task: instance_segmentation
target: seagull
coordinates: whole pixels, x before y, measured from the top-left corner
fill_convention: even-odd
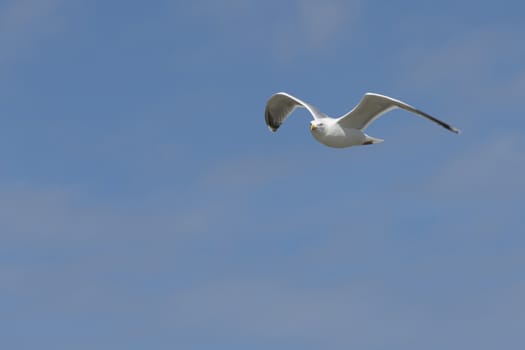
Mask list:
[[[393,98],[375,93],[366,93],[358,104],[349,112],[338,118],[331,118],[313,106],[285,92],[279,92],[270,97],[266,105],[265,114],[266,125],[274,133],[292,112],[298,107],[306,108],[314,119],[310,123],[310,129],[314,139],[327,146],[337,148],[343,148],[360,145],[369,145],[382,142],[384,140],[368,136],[364,131],[373,121],[387,112],[397,108],[401,108],[427,119],[459,135],[460,130],[406,103]]]

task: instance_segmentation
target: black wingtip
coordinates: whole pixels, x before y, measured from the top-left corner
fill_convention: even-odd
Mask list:
[[[443,126],[445,127],[445,128],[450,131],[456,134],[461,134],[461,131],[458,129],[454,127],[447,124]]]
[[[454,133],[459,134],[462,132],[458,129],[441,120],[426,113],[418,109],[404,103],[400,105],[398,105],[398,106],[407,110],[415,113],[425,117],[434,122],[440,125],[444,128]]]
[[[267,116],[266,119],[266,124],[269,130],[273,132],[276,132],[280,126],[281,125],[273,122],[272,122],[273,120]]]
[[[276,132],[279,127],[280,127],[280,123],[277,123],[275,119],[273,118],[272,117],[269,110],[267,109],[265,112],[265,120],[266,124],[270,131],[275,132]]]

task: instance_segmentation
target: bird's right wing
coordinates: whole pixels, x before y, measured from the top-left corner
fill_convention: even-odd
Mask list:
[[[357,106],[345,115],[338,119],[338,123],[345,128],[352,128],[364,130],[368,125],[385,113],[396,108],[400,108],[408,111],[425,118],[455,133],[459,133],[460,131],[454,127],[406,103],[390,97],[373,93],[366,93]]]
[[[273,132],[275,132],[291,113],[298,107],[306,108],[315,119],[327,118],[326,115],[313,106],[308,104],[293,96],[283,92],[279,92],[270,97],[266,105],[265,116],[266,123],[269,129]]]

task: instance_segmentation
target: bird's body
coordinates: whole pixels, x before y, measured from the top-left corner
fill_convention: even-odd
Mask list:
[[[342,148],[364,144],[367,140],[367,136],[363,131],[352,128],[344,128],[338,124],[336,119],[330,118],[318,119],[321,124],[319,127],[312,123],[311,130],[312,136],[321,143],[327,146],[335,148]]]
[[[265,113],[265,117],[266,123],[270,130],[275,132],[289,115],[298,107],[306,108],[314,118],[309,125],[314,138],[321,143],[327,146],[337,148],[344,148],[359,145],[365,145],[379,143],[383,140],[368,136],[364,131],[368,125],[380,116],[389,111],[396,108],[402,108],[430,120],[455,133],[459,133],[459,130],[442,121],[423,112],[401,101],[385,96],[373,93],[367,93],[356,107],[346,114],[338,118],[332,118],[321,112],[317,108],[302,101],[293,96],[283,92],[281,92],[272,96],[267,103]]]

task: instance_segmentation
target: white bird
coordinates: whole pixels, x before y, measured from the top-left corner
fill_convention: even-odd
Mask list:
[[[321,143],[329,147],[342,148],[359,145],[368,145],[382,142],[384,140],[368,136],[364,131],[372,122],[385,113],[396,108],[401,108],[428,119],[455,133],[461,133],[458,129],[436,118],[401,101],[375,93],[366,93],[359,103],[349,112],[338,118],[331,118],[314,107],[287,93],[281,92],[275,94],[268,100],[265,111],[266,124],[271,131],[275,132],[291,113],[298,107],[306,108],[314,118],[310,123],[310,129],[314,138]]]

